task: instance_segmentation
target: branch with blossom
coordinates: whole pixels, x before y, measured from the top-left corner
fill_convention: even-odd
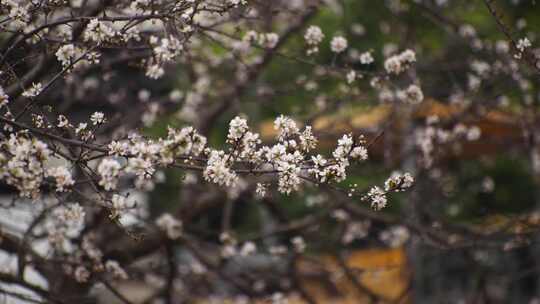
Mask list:
[[[244,0],[28,1],[0,0],[0,189],[7,198],[0,203],[0,249],[12,263],[0,270],[0,294],[30,302],[70,303],[108,292],[122,303],[194,301],[217,297],[219,302],[234,299],[240,303],[261,300],[279,304],[292,297],[311,304],[320,301],[305,282],[313,279],[335,289],[342,276],[369,302],[387,301],[386,297],[370,289],[347,262],[347,254],[356,248],[381,247],[407,251],[410,260],[420,256],[419,243],[440,254],[450,250],[511,249],[531,246],[539,216],[533,211],[514,218],[508,225],[488,232],[470,223],[457,223],[445,213],[458,213],[451,202],[457,175],[447,159],[456,155],[459,164],[467,147],[506,139],[489,137],[491,119],[512,121],[500,112],[512,105],[526,110],[516,115],[515,132],[525,132],[531,143],[503,142],[499,147],[524,146],[536,175],[540,170],[540,154],[534,78],[529,72],[536,62],[534,35],[514,36],[499,16],[494,0],[481,3],[507,40],[493,40],[452,10],[476,5],[439,1],[248,1]],[[340,270],[306,269],[304,265],[328,250]],[[364,25],[348,18],[373,6],[382,14]],[[132,299],[126,282],[142,283],[150,292],[148,299]],[[492,177],[482,179],[483,195],[499,186]],[[434,48],[423,40],[424,30],[427,37],[439,37],[444,48]],[[532,228],[512,230],[519,222],[527,222]],[[410,286],[395,301],[408,298]],[[264,130],[265,120],[270,118],[271,131]],[[365,109],[374,109],[374,115],[361,115]],[[46,284],[27,275],[35,272]]]

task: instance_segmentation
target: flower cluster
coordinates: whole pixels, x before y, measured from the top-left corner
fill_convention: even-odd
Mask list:
[[[336,36],[332,38],[331,43],[331,51],[335,53],[342,53],[348,46],[348,42],[345,37],[340,36]]]
[[[112,190],[116,189],[118,181],[118,177],[120,173],[120,170],[122,167],[119,162],[111,158],[103,159],[97,168],[97,171],[100,177],[99,185],[103,186],[105,190]]]
[[[53,209],[53,215],[45,225],[49,242],[57,249],[63,251],[67,250],[70,243],[69,239],[78,236],[84,227],[84,220],[86,213],[83,207],[77,203],[70,203],[66,205]]]
[[[521,59],[526,49],[532,46],[530,40],[526,37],[518,40],[516,47],[518,52],[513,56],[517,59]]]
[[[227,142],[232,143],[234,143],[239,140],[245,135],[248,130],[247,120],[239,117],[235,117],[234,119],[230,121],[229,128],[229,132],[227,138]]]
[[[306,126],[302,131],[290,117],[280,116],[274,121],[274,126],[277,131],[277,143],[272,146],[262,146],[258,134],[250,131],[245,119],[237,117],[231,120],[227,140],[231,146],[230,151],[216,150],[206,147],[206,139],[189,126],[178,131],[169,127],[168,138],[154,141],[134,136],[127,142],[112,142],[109,146],[109,155],[127,158],[126,172],[135,174],[141,182],[151,177],[158,166],[164,166],[183,161],[190,163],[204,162],[202,170],[204,179],[222,186],[233,187],[237,185],[239,179],[237,171],[269,173],[276,172],[278,177],[278,191],[287,194],[298,190],[303,180],[310,176],[320,183],[345,180],[346,170],[352,160],[367,160],[367,150],[362,144],[361,139],[355,144],[351,135],[346,135],[340,139],[331,159],[326,159],[320,155],[310,157],[307,153],[316,147],[317,140],[312,132],[312,127]],[[118,161],[111,158],[102,160],[97,170],[100,177],[100,184],[107,190],[115,190],[122,167]],[[246,168],[241,162],[251,163],[251,168]],[[267,192],[258,187],[261,195]],[[194,157],[203,156],[200,160]]]
[[[66,167],[61,166],[57,167],[51,168],[47,170],[47,176],[51,177],[55,179],[56,187],[56,191],[61,192],[65,191],[67,187],[73,186],[75,182],[72,177],[71,173]]]
[[[107,273],[117,280],[124,280],[128,278],[128,274],[117,261],[109,259],[105,261],[103,252],[95,245],[95,234],[91,234],[85,235],[82,239],[82,243],[79,250],[70,253],[71,255],[71,263],[64,265],[63,269],[66,274],[72,276],[78,283],[85,283],[89,281],[94,272],[97,273]]]
[[[265,184],[261,183],[257,183],[256,188],[256,194],[260,197],[265,197],[267,192],[267,186]]]
[[[394,172],[385,182],[385,191],[388,192],[393,191],[397,192],[404,191],[411,187],[414,183],[414,179],[410,173],[408,173],[402,174],[398,172]]]
[[[384,63],[384,67],[387,73],[396,75],[400,74],[406,70],[412,63],[416,62],[416,55],[413,50],[407,49],[401,53],[390,57],[386,59]]]
[[[395,103],[400,102],[404,104],[411,105],[418,105],[424,101],[424,94],[420,86],[414,84],[410,84],[407,88],[403,89],[399,89],[393,90],[388,87],[382,87],[379,92],[379,98],[380,102],[385,103]]]
[[[348,223],[348,224],[342,238],[342,243],[345,244],[349,244],[355,240],[363,239],[364,238],[368,235],[370,226],[371,226],[371,222],[366,220],[367,221],[355,221]]]
[[[105,268],[108,272],[112,274],[112,275],[115,279],[124,280],[128,279],[128,276],[126,272],[120,265],[117,261],[112,260],[108,260],[105,264]]]
[[[416,105],[420,103],[424,100],[424,95],[420,87],[416,85],[410,85],[407,89],[398,91],[397,94],[397,98],[405,103]]]
[[[156,79],[161,77],[164,73],[163,65],[167,63],[171,62],[181,53],[183,49],[183,45],[178,39],[173,36],[166,38],[159,39],[159,38],[153,35],[150,39],[150,43],[153,47],[154,59],[150,60],[147,69],[146,74],[149,78]]]
[[[387,206],[387,201],[386,192],[381,189],[381,188],[377,186],[373,186],[370,190],[367,195],[367,197],[371,203],[371,207],[376,210],[380,210]]]
[[[26,90],[22,93],[22,96],[29,98],[38,97],[36,96],[40,95],[43,89],[43,88],[42,84],[38,82],[39,83],[32,83],[32,86]]]
[[[110,26],[103,21],[93,18],[88,24],[85,30],[84,35],[84,40],[94,42],[99,45],[106,42],[110,42],[116,35],[116,31]]]
[[[95,64],[99,63],[100,54],[96,52],[92,52],[85,49],[77,46],[73,44],[67,44],[60,47],[55,53],[57,60],[61,63],[63,68],[70,71],[79,67],[85,66],[91,64]]]
[[[361,64],[363,64],[367,65],[373,63],[374,61],[373,54],[372,56],[371,52],[365,52],[361,54],[360,53],[359,60]]]
[[[162,141],[162,148],[160,151],[160,157],[162,162],[166,164],[170,164],[177,158],[186,155],[199,156],[205,148],[207,143],[207,139],[196,131],[193,127],[186,127],[179,130],[171,128],[168,129],[168,135],[166,140]]]
[[[213,150],[210,154],[207,163],[207,165],[204,170],[203,173],[205,180],[210,181],[219,185],[228,187],[235,186],[238,179],[237,174],[232,170],[228,161],[230,158],[223,151]]]
[[[115,194],[112,195],[111,200],[111,212],[110,217],[113,218],[118,218],[122,216],[122,214],[126,213],[127,210],[131,208],[131,207],[127,200],[125,196],[121,195],[115,193]]]
[[[419,128],[415,131],[415,143],[421,152],[423,165],[427,168],[431,167],[434,161],[435,148],[447,144],[456,142],[458,140],[463,139],[469,141],[477,141],[481,136],[482,130],[477,126],[467,126],[461,123],[455,124],[451,129],[439,126],[440,119],[436,116],[432,116],[427,119],[425,127]]]
[[[406,227],[402,226],[394,226],[380,233],[380,240],[392,248],[396,248],[401,246],[410,239],[410,232]]]
[[[201,154],[205,148],[206,144],[206,138],[202,136],[191,127],[186,127],[178,130],[169,127],[167,138],[156,141],[145,139],[139,136],[132,136],[126,141],[113,141],[108,145],[109,155],[127,158],[127,164],[125,172],[134,174],[137,178],[135,183],[139,187],[150,186],[149,181],[153,176],[158,166],[164,166],[169,165],[180,159],[186,159],[190,157],[195,157]],[[102,178],[100,183],[109,185],[109,189],[113,189],[119,173],[120,164],[116,163],[111,169],[105,170],[103,174],[101,173]],[[110,172],[114,172],[111,177]]]
[[[307,54],[310,55],[316,53],[319,51],[318,46],[322,41],[324,39],[324,35],[320,27],[312,25],[307,28],[307,29],[304,35],[304,38],[309,48],[308,47]]]
[[[9,96],[5,93],[4,89],[0,86],[0,108],[4,107],[4,106],[8,105],[9,101]]]
[[[340,182],[347,177],[346,171],[352,161],[362,161],[367,159],[368,153],[361,136],[357,141],[350,135],[345,135],[339,140],[331,158],[326,158],[321,155],[309,155],[310,151],[316,148],[317,140],[309,125],[301,129],[293,119],[282,115],[274,121],[277,143],[271,146],[262,145],[259,134],[250,131],[247,122],[244,118],[236,117],[230,121],[227,143],[231,145],[228,150],[219,150],[206,147],[207,140],[190,126],[179,130],[169,128],[167,137],[156,140],[146,139],[137,135],[131,135],[127,140],[113,141],[107,146],[110,157],[104,158],[97,164],[96,171],[99,178],[98,183],[106,191],[116,191],[120,177],[132,174],[136,177],[135,185],[140,188],[151,187],[153,175],[158,168],[173,165],[201,170],[205,180],[223,186],[234,188],[239,182],[239,172],[247,174],[278,174],[277,188],[279,192],[287,194],[298,191],[303,181],[313,178],[317,183]],[[45,170],[42,164],[50,152],[42,142],[12,135],[11,139],[3,144],[8,146],[9,155],[2,154],[1,160],[6,164],[3,174],[11,184],[20,187],[21,195],[32,196],[38,192],[43,176],[53,178],[58,192],[66,191],[76,183],[66,167],[56,167]],[[112,215],[118,215],[125,208],[124,197],[112,194]],[[90,119],[97,126],[105,121],[103,113],[95,112]],[[61,115],[58,119],[58,126],[64,128],[73,128],[67,118]],[[267,193],[267,184],[259,183],[258,192],[262,197]],[[84,125],[76,129],[87,129]]]
[[[390,192],[401,192],[406,190],[413,186],[414,182],[414,179],[410,173],[403,174],[395,172],[384,182],[384,189],[378,186],[372,187],[367,194],[363,199],[369,201],[372,208],[376,210],[380,210],[386,207],[388,199],[386,195]]]
[[[23,134],[11,134],[8,140],[0,141],[0,179],[5,180],[7,184],[11,185],[17,188],[21,197],[38,198],[40,191],[40,187],[46,172],[46,163],[51,153],[47,145],[43,142],[34,138],[29,138]],[[64,184],[62,187],[68,184]]]
[[[182,233],[182,225],[181,221],[178,220],[168,213],[165,213],[159,217],[156,221],[156,225],[163,231],[166,233],[167,237],[174,240],[180,237]]]
[[[249,31],[244,35],[243,40],[243,42],[250,44],[255,44],[260,45],[258,46],[268,49],[274,49],[279,41],[279,35],[276,33],[271,32],[269,33],[259,33],[255,31],[251,30],[253,31]]]
[[[9,17],[13,19],[8,24],[12,30],[18,30],[24,28],[30,21],[31,15],[29,11],[30,7],[31,7],[29,3],[22,3],[19,1],[8,0],[0,2],[0,7],[5,6],[8,12]]]
[[[90,120],[93,125],[97,125],[102,124],[105,122],[105,118],[104,113],[100,112],[95,112],[91,115]]]

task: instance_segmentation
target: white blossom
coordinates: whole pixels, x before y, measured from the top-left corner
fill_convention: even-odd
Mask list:
[[[111,40],[117,33],[108,25],[94,17],[88,24],[84,32],[84,41],[92,41],[98,44],[102,44],[103,42],[107,42]]]
[[[300,142],[300,146],[303,152],[308,152],[316,148],[317,144],[317,138],[313,135],[311,126],[306,126],[299,136]]]
[[[213,150],[210,154],[206,167],[203,172],[204,180],[210,181],[219,185],[224,186],[231,187],[235,185],[238,180],[238,177],[234,171],[228,166],[227,161],[227,156],[221,151]]]
[[[120,142],[116,141],[110,141],[112,142],[108,145],[109,155],[120,156],[126,156],[128,155],[130,151],[130,147],[128,143],[129,142],[124,141]]]
[[[4,89],[0,86],[0,108],[4,107],[5,106],[9,103],[9,96],[5,93]]]
[[[318,46],[322,41],[325,37],[320,27],[314,25],[310,25],[307,29],[304,35],[304,38],[309,47],[307,54],[310,55],[319,51]]]
[[[54,210],[55,219],[57,220],[56,225],[65,225],[72,228],[80,229],[84,223],[84,218],[86,214],[83,208],[79,203],[73,203],[66,206],[63,206]]]
[[[402,174],[398,172],[394,172],[385,182],[385,191],[404,191],[412,186],[414,182],[414,179],[410,173],[408,173]]]
[[[358,146],[354,148],[353,148],[351,152],[350,151],[350,156],[352,159],[363,160],[367,160],[368,156],[368,152],[366,148],[362,146]]]
[[[332,38],[331,43],[331,48],[332,52],[339,53],[343,52],[348,46],[348,42],[347,41],[344,37],[340,36],[336,36]]]
[[[157,79],[161,78],[164,74],[165,72],[163,68],[158,64],[150,64],[152,65],[148,65],[146,72],[146,76],[152,79]]]
[[[299,131],[299,130],[295,122],[290,118],[283,115],[280,115],[279,117],[275,119],[274,124],[274,129],[279,131],[278,132],[278,138],[281,140],[285,139],[291,136],[296,135]]]
[[[270,49],[275,48],[279,40],[279,35],[275,33],[268,33],[264,34],[260,34],[259,37],[259,44],[264,47]]]
[[[257,249],[256,245],[252,242],[247,242],[245,243],[244,243],[239,252],[241,256],[247,256],[256,253]]]
[[[365,52],[360,55],[360,63],[363,64],[367,65],[373,63],[374,61],[374,59],[371,53],[372,52]]]
[[[406,227],[402,226],[396,226],[384,231],[380,234],[380,239],[389,246],[393,248],[396,248],[401,246],[409,239],[410,235],[409,231]]]
[[[75,133],[78,134],[79,134],[85,130],[86,130],[86,129],[88,125],[87,123],[79,123],[79,124],[75,130]]]
[[[265,184],[261,183],[257,183],[256,188],[256,194],[260,197],[265,197],[267,190],[267,186]]]
[[[532,46],[532,45],[529,39],[525,37],[518,40],[517,47],[516,45],[517,49],[521,52],[524,52],[525,50],[526,49]]]
[[[90,277],[90,272],[86,268],[82,266],[78,266],[75,270],[74,275],[76,281],[80,283],[84,283],[87,282]]]
[[[166,233],[167,237],[174,240],[174,239],[178,239],[182,234],[182,223],[170,214],[168,213],[164,213],[156,220],[156,224],[160,229]]]
[[[278,191],[282,193],[289,194],[294,191],[298,190],[301,183],[300,175],[301,168],[297,164],[285,161],[280,161],[277,168],[278,172]]]
[[[477,126],[473,126],[468,129],[466,136],[467,140],[471,141],[475,141],[479,139],[481,136],[481,129]]]
[[[117,194],[113,194],[111,198],[112,209],[111,210],[111,217],[114,218],[119,217],[126,211],[130,208],[130,207],[127,200],[125,196]]]
[[[386,59],[384,66],[387,73],[395,74],[399,74],[405,71],[412,63],[416,62],[416,56],[413,51],[408,49],[401,53],[397,55],[392,56]]]
[[[297,253],[303,253],[305,250],[307,246],[304,240],[301,236],[295,236],[291,241],[292,245],[293,243],[294,248]]]
[[[46,144],[36,139],[31,139],[13,134],[11,134],[8,140],[0,141],[0,147],[3,147],[0,151],[0,178],[8,184],[17,188],[21,196],[36,198],[39,194],[39,189],[45,175],[44,163],[49,159],[51,152]]]
[[[348,85],[349,84],[353,83],[356,79],[357,76],[355,71],[353,70],[352,70],[348,72],[346,76],[347,80]]]
[[[103,124],[105,121],[104,113],[100,112],[95,112],[91,115],[90,120],[93,124],[94,125]]]
[[[67,188],[74,185],[75,183],[70,172],[66,167],[61,166],[57,167],[51,168],[47,170],[47,176],[51,177],[55,179],[56,189],[57,192],[61,192],[66,191],[66,187]]]
[[[247,0],[227,0],[228,2],[229,3],[235,6],[241,5],[245,5],[247,4]],[[194,0],[190,0],[192,1]]]
[[[181,42],[173,36],[168,37],[160,39],[157,43],[157,38],[152,41],[154,46],[153,51],[159,62],[169,62],[173,60],[177,56],[178,56],[183,49]]]
[[[379,210],[385,207],[386,207],[387,201],[386,195],[384,191],[379,187],[377,186],[373,186],[370,190],[367,195],[371,203],[371,207],[376,210]]]
[[[63,67],[65,68],[67,67],[80,57],[82,56],[83,52],[80,48],[77,47],[73,44],[67,44],[60,47],[55,54],[59,62],[60,61],[61,62]]]
[[[42,93],[43,87],[41,83],[32,83],[32,87],[26,90],[22,93],[22,96],[30,98],[36,97]]]
[[[402,101],[409,104],[416,105],[420,103],[424,100],[424,95],[420,87],[416,85],[410,85],[406,90],[400,91],[397,93],[397,97]]]
[[[342,242],[345,244],[349,244],[355,240],[361,239],[365,238],[368,234],[369,233],[369,229],[371,225],[370,221],[365,220],[367,221],[355,221],[348,224],[342,238]]]
[[[248,130],[247,120],[239,117],[237,116],[232,120],[230,121],[229,128],[229,132],[227,138],[227,140],[231,143],[233,143],[239,140]]]
[[[105,190],[115,190],[118,182],[118,177],[120,172],[121,166],[117,161],[111,158],[103,159],[97,168],[97,171],[100,177],[99,185],[103,186]]]
[[[59,115],[57,119],[58,119],[58,124],[56,125],[60,128],[68,127],[70,125],[68,119],[63,115]]]
[[[124,269],[123,269],[117,261],[112,260],[108,260],[105,264],[105,267],[108,272],[112,274],[115,279],[123,280],[128,279],[128,276]]]
[[[338,140],[338,145],[336,149],[334,150],[333,155],[336,159],[346,158],[351,150],[353,145],[353,140],[351,135],[350,135],[345,134],[342,138]]]
[[[309,45],[317,45],[321,43],[324,38],[324,35],[320,27],[314,25],[310,25],[307,29],[305,33],[304,38]]]

